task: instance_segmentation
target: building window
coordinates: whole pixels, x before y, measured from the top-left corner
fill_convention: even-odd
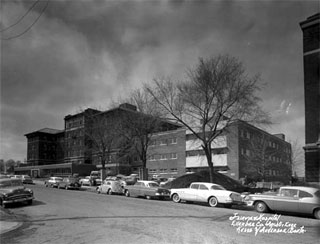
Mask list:
[[[165,168],[161,169],[160,168],[160,173],[166,173],[167,169],[163,169]]]
[[[173,173],[177,172],[177,168],[172,168],[169,170]]]
[[[155,161],[156,160],[156,156],[154,155],[150,155],[149,157],[149,161]]]
[[[177,153],[171,153],[170,156],[171,159],[177,159]]]
[[[167,145],[167,140],[166,139],[162,139],[161,141],[160,139],[160,145],[162,146],[163,145]]]
[[[151,147],[156,145],[156,140],[151,140],[149,144],[150,147],[151,145]]]
[[[160,156],[160,160],[167,160],[167,154],[161,154]]]
[[[175,136],[174,138],[170,138],[169,141],[170,144],[177,144],[177,139]]]

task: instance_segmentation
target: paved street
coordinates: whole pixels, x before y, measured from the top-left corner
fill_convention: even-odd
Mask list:
[[[148,200],[140,198],[127,198],[123,196],[100,195],[93,192],[64,190],[52,188],[46,188],[41,185],[27,186],[34,190],[36,198],[32,206],[14,206],[9,209],[12,213],[16,214],[23,224],[19,229],[1,235],[1,243],[19,243],[23,244],[52,243],[56,244],[73,243],[209,243],[302,243],[316,243],[319,239],[319,221],[311,218],[282,215],[274,222],[274,214],[261,215],[253,211],[236,208],[231,209],[221,208],[212,208],[202,205],[185,203],[177,204],[170,201]],[[262,233],[261,223],[270,228],[270,223],[278,223],[280,222],[286,225],[278,229],[291,229],[301,233]],[[248,217],[260,216],[260,220],[253,220]],[[254,226],[251,233],[244,233],[250,231],[250,227]],[[237,228],[245,225],[247,227],[242,229]],[[240,216],[247,218],[240,220]],[[270,219],[263,219],[270,216]]]

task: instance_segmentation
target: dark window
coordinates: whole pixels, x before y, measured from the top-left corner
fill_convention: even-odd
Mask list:
[[[193,184],[191,187],[191,189],[198,189],[199,188],[199,184]]]
[[[309,192],[301,191],[300,189],[299,193],[299,197],[302,198],[313,197],[312,194],[308,193]]]
[[[210,190],[204,185],[200,185],[199,189],[202,190]]]

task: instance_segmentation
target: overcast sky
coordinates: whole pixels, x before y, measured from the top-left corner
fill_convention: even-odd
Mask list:
[[[23,161],[26,157],[27,141],[24,134],[47,127],[58,129],[64,129],[64,116],[76,113],[80,108],[92,107],[104,109],[109,107],[111,99],[116,99],[156,77],[163,76],[172,76],[178,79],[184,77],[186,69],[193,67],[198,62],[198,58],[227,54],[239,58],[245,65],[249,74],[261,74],[262,80],[266,85],[261,92],[264,108],[271,113],[274,125],[266,129],[271,133],[284,133],[287,140],[297,141],[303,146],[305,137],[303,73],[302,34],[299,23],[320,10],[318,1],[305,0],[301,1],[168,1],[70,0],[51,0],[40,18],[35,22],[47,4],[45,0],[40,1],[30,10],[35,1],[17,1],[1,0],[1,118],[1,151],[0,158],[19,160]]]

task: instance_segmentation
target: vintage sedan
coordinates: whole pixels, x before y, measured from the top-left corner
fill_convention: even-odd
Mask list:
[[[97,193],[105,193],[109,195],[116,194],[122,194],[124,193],[124,189],[123,186],[120,181],[114,180],[104,180],[102,184],[96,188]]]
[[[62,188],[67,190],[70,189],[76,189],[76,190],[80,189],[81,185],[79,182],[79,179],[75,177],[65,177],[67,178],[63,178],[63,180],[58,182],[57,188],[60,189]]]
[[[50,177],[49,179],[45,181],[45,186],[48,187],[58,187],[59,182],[60,182],[64,179],[60,177]]]
[[[300,214],[313,215],[315,218],[320,219],[320,189],[312,187],[294,186],[282,186],[278,191],[274,193],[256,194],[252,194],[245,197],[245,200],[248,206],[254,206],[255,210],[260,213],[264,213],[269,211],[278,212],[285,212],[296,213]]]
[[[9,178],[5,179],[0,179],[0,205],[1,205],[5,208],[8,204],[12,203],[21,202],[25,202],[30,205],[31,205],[34,198],[33,192],[31,189],[25,188],[25,187],[20,179],[12,179]]]
[[[192,182],[189,188],[185,188],[171,189],[171,198],[173,202],[178,203],[182,200],[190,202],[207,202],[211,207],[215,207],[222,203],[225,207],[230,207],[233,205],[245,205],[244,201],[240,194],[235,192],[229,191],[217,184],[202,182]]]
[[[137,197],[141,196],[147,198],[145,199],[157,198],[161,200],[165,199],[166,197],[170,197],[170,191],[161,187],[160,187],[158,183],[153,181],[146,181],[140,180],[142,181],[138,181],[133,185],[129,185],[125,186],[125,188],[124,192],[126,197],[133,196]]]
[[[92,185],[92,181],[90,176],[86,176],[85,178],[81,178],[79,181],[80,184],[84,186],[86,185],[91,186]]]
[[[33,182],[32,178],[28,175],[22,175],[21,178],[23,183],[26,184],[33,184]]]

